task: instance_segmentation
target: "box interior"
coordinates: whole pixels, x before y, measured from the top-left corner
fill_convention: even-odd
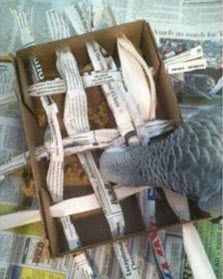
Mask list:
[[[65,47],[69,47],[76,58],[79,66],[80,71],[90,62],[85,45],[87,41],[94,39],[111,55],[118,61],[116,43],[116,39],[123,34],[127,36],[141,53],[149,65],[153,67],[155,74],[154,78],[156,85],[158,100],[157,115],[159,119],[169,119],[173,121],[176,126],[180,124],[181,118],[175,97],[168,77],[163,64],[160,60],[153,35],[148,24],[143,21],[136,22],[122,25],[95,32],[58,41],[28,48],[17,52],[16,59],[16,64],[21,93],[21,106],[28,146],[31,156],[31,165],[38,195],[47,238],[49,239],[51,255],[56,256],[70,252],[67,246],[66,240],[62,228],[58,219],[52,218],[49,208],[53,203],[46,187],[46,179],[48,163],[45,159],[37,163],[34,154],[34,148],[43,144],[45,128],[39,127],[37,119],[37,108],[40,107],[40,101],[35,98],[28,95],[28,86],[32,84],[31,75],[29,67],[29,58],[35,56],[38,58],[43,68],[44,75],[46,80],[52,79],[60,76],[56,69],[56,50]],[[113,240],[106,220],[101,209],[87,214],[70,216],[81,239],[82,247],[74,252],[82,251],[82,249],[109,242]],[[121,202],[126,224],[126,228],[125,237],[145,232],[144,224],[137,204],[137,200],[136,196],[131,196]],[[158,227],[179,223],[179,221],[174,214],[169,208],[164,197],[157,204]],[[68,180],[64,187],[64,199],[87,194],[94,193],[88,181],[83,186],[78,185],[72,185]],[[89,104],[94,107],[98,105],[97,100],[99,99],[104,102],[102,93],[100,87],[95,87],[86,90]],[[64,93],[63,95],[53,97],[59,108],[59,116],[61,127],[62,135],[67,136],[61,120],[63,116]],[[115,122],[107,107],[108,117],[105,127],[100,124],[91,123],[91,128],[110,128],[115,127]],[[192,220],[206,216],[197,209],[193,207]],[[75,154],[65,160],[65,168],[74,162]]]

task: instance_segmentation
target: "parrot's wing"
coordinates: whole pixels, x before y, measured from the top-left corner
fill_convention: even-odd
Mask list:
[[[213,180],[212,183],[214,187],[205,187],[203,188],[207,190],[205,191],[203,191],[201,197],[199,198],[198,205],[202,210],[207,212],[211,214],[213,216],[222,216],[222,180],[220,179],[215,179],[217,180]],[[212,182],[208,182],[209,184]]]

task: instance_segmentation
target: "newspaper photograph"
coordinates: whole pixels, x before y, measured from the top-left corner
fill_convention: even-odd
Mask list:
[[[171,77],[178,100],[181,100],[182,95],[197,96],[203,96],[209,98],[221,98],[222,94],[223,80],[222,67],[223,63],[222,56],[222,33],[217,25],[206,25],[207,29],[203,26],[195,26],[192,28],[186,25],[175,25],[175,26],[159,24],[153,24],[153,30],[155,34],[161,55],[164,61],[189,51],[196,47],[201,46],[208,65],[203,69],[187,72],[181,74],[171,75]],[[196,58],[195,60],[191,60],[196,64]]]
[[[172,39],[160,38],[160,45],[159,49],[162,56],[164,60],[167,58],[174,56],[189,50],[201,44],[207,61],[207,65],[206,69],[185,73],[182,78],[179,77],[180,81],[177,81],[177,77],[173,77],[173,80],[176,79],[175,84],[175,88],[182,86],[185,93],[194,96],[199,96],[204,95],[212,97],[213,96],[222,94],[223,79],[222,70],[222,43],[213,41],[198,41],[190,40]]]

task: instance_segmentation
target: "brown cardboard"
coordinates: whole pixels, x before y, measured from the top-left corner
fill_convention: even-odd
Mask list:
[[[181,119],[175,96],[163,64],[159,57],[154,37],[148,24],[144,20],[122,25],[91,33],[37,46],[32,47],[17,52],[16,59],[17,72],[21,91],[21,106],[28,146],[31,156],[30,162],[32,169],[36,187],[38,193],[46,235],[50,244],[51,255],[56,256],[62,255],[69,252],[63,232],[59,221],[51,216],[49,208],[52,202],[46,186],[47,162],[45,161],[37,162],[33,151],[35,147],[43,143],[43,135],[44,129],[38,127],[35,112],[35,103],[33,99],[28,96],[28,85],[32,84],[28,67],[28,60],[30,56],[35,55],[41,62],[46,79],[51,79],[59,76],[55,67],[56,57],[55,51],[59,48],[69,46],[76,58],[80,67],[84,66],[90,62],[85,45],[87,41],[94,39],[100,44],[115,58],[117,58],[116,40],[119,35],[125,34],[142,53],[148,64],[154,68],[158,102],[157,112],[160,119],[171,119],[176,126],[180,125]],[[77,252],[89,247],[113,241],[107,222],[101,210],[97,210],[89,214],[85,214],[71,217],[80,236],[82,244],[81,249],[72,252]],[[136,196],[132,196],[121,202],[126,223],[126,234],[123,238],[132,236],[138,234],[145,233],[145,230],[140,212],[137,205]],[[164,198],[163,200],[157,203],[158,228],[162,228],[180,223],[168,206]],[[83,189],[69,187],[65,188],[64,198],[70,198],[82,194],[93,193],[92,188],[89,186]],[[192,217],[198,219],[207,216],[200,212],[197,208],[193,208]],[[57,96],[55,100],[59,106],[62,115],[62,111],[64,96]],[[88,90],[88,94],[92,93]]]

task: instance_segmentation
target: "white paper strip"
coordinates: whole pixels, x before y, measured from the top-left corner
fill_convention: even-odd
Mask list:
[[[114,26],[118,25],[118,23],[116,19],[113,11],[110,4],[107,4],[107,19],[109,26]]]
[[[64,17],[63,16],[60,12],[55,11],[52,13],[48,14],[48,21],[49,27],[51,31],[51,35],[53,39],[61,39],[65,37],[69,37],[70,35],[69,28],[65,21]],[[61,218],[61,220],[65,235],[68,242],[69,249],[74,249],[79,246],[81,245],[79,238],[79,237],[71,220],[69,216],[66,216]],[[92,268],[85,253],[80,253],[82,254],[77,255],[74,260],[76,263],[78,268],[82,271],[82,275],[87,279],[97,279],[97,276],[95,276]],[[60,146],[62,148],[63,148],[63,144],[61,139]],[[51,24],[52,24],[54,28],[51,28]],[[60,174],[60,178],[64,176]],[[69,155],[69,152],[73,152],[67,150]],[[63,172],[63,168],[61,168],[62,170]]]
[[[33,97],[38,97],[46,95],[50,95],[65,94],[67,90],[65,81],[60,78],[56,78],[52,80],[43,81],[33,84],[29,86],[28,91],[29,95]],[[93,71],[89,73],[85,73],[82,77],[84,87],[87,88],[101,85],[104,83],[115,81],[121,81],[122,79],[122,74],[120,71],[116,70],[105,70],[103,71]]]
[[[118,261],[120,264],[122,272],[124,276],[124,278],[132,279],[133,278],[138,279],[140,278],[139,273],[137,267],[134,262],[129,252],[126,244],[125,241],[117,241],[113,243],[113,247]]]
[[[90,31],[94,31],[100,28],[103,21],[104,3],[104,1],[102,0],[96,0],[92,1],[92,30]]]
[[[65,217],[61,217],[60,219],[65,235],[66,239],[68,243],[69,249],[71,250],[75,249],[81,245],[79,237],[73,224],[71,221],[70,216],[63,216]]]
[[[22,226],[33,223],[38,222],[42,220],[40,211],[38,210],[24,210],[13,213],[2,215],[0,217],[0,230],[5,230],[17,227]]]
[[[59,40],[65,38],[70,37],[70,32],[68,24],[65,21],[65,19],[63,13],[57,10],[47,10],[46,12],[46,16],[50,33],[52,41],[53,40]]]
[[[101,205],[98,200],[96,196],[96,194],[92,194],[86,196],[69,199],[61,202],[52,206],[51,207],[51,213],[53,217],[59,217],[77,214],[101,208]],[[118,201],[120,201],[130,196],[148,189],[148,186],[134,187],[130,189],[128,187],[122,186],[118,186],[120,187],[114,187],[114,190],[117,196]]]
[[[201,240],[197,230],[193,224],[189,223],[182,225],[183,235],[184,246],[193,275],[193,279],[216,279],[213,269],[210,263],[205,251]]]
[[[48,100],[42,99],[42,103],[45,111],[46,112],[52,138],[50,149],[51,149],[50,158],[50,162],[48,171],[47,176],[47,186],[51,194],[52,198],[55,202],[61,201],[63,198],[63,186],[64,174],[63,167],[64,155],[62,139],[60,132],[59,122],[57,118],[58,110],[56,104],[48,102]]]
[[[63,188],[64,172],[63,168],[64,154],[62,138],[60,131],[59,123],[57,117],[58,109],[56,104],[50,96],[44,96],[40,97],[43,107],[46,113],[51,137],[52,138],[51,145],[50,162],[47,174],[47,186],[54,202],[63,200]],[[68,243],[69,249],[73,249],[77,248],[80,244],[79,238],[74,226],[70,219],[68,215],[61,220],[64,232]],[[44,77],[41,65],[38,60],[35,58],[30,60],[30,63],[33,75],[33,82],[44,80]]]
[[[186,62],[178,63],[174,64],[170,64],[166,65],[167,72],[170,74],[177,74],[181,73],[188,72],[200,69],[205,69],[207,66],[207,62],[205,58],[200,58],[202,59],[198,59]]]
[[[93,71],[89,73],[84,73],[83,77],[82,75],[83,83],[85,88],[97,86],[101,85],[104,83],[112,82],[117,81],[122,81],[123,77],[122,78],[122,73],[118,69],[112,70],[106,69],[108,70],[94,71]]]
[[[79,269],[80,269],[82,273],[82,278],[87,279],[100,279],[93,271],[90,265],[86,254],[85,253],[81,253],[74,257],[74,263],[75,261]]]
[[[77,4],[76,4],[72,6],[67,6],[69,7],[65,8],[65,13],[71,22],[72,26],[74,27],[78,34],[81,34],[92,31],[91,30],[91,24],[86,18],[84,13]]]
[[[164,60],[165,65],[174,64],[182,62],[185,62],[193,59],[204,58],[204,54],[203,51],[202,46],[198,46],[186,51],[181,53],[181,54],[173,56],[173,57],[168,58]]]
[[[187,224],[182,224],[183,240],[185,249],[191,269],[192,269],[193,277],[195,279],[200,279],[204,278],[211,279],[216,279],[215,275],[207,256],[196,228],[193,224],[185,223]],[[188,202],[187,198],[172,191],[168,189],[165,189],[164,192],[166,196],[168,202],[170,206],[176,214],[180,220],[180,221],[184,222],[190,220],[190,214]]]
[[[58,109],[56,104],[51,97],[47,96],[42,96],[44,97],[40,97],[41,102],[46,113],[49,127],[51,136],[50,149],[51,149],[49,169],[47,175],[47,187],[48,187],[52,197],[55,202],[63,199],[63,176],[64,178],[63,169],[63,164],[64,156],[62,139],[59,126],[58,118]],[[44,77],[41,65],[36,58],[30,59],[30,64],[33,76],[34,83],[40,81],[44,80]]]
[[[143,217],[144,222],[147,229],[151,227],[156,225],[155,222],[155,206],[154,189],[150,186],[149,186],[147,191],[147,195],[142,191],[137,195],[138,201],[139,206],[140,204],[140,210]]]
[[[92,130],[74,135],[71,136],[63,139],[63,143],[64,147],[66,147],[70,145],[80,145],[93,144],[97,145],[101,143],[107,143],[111,142],[115,140],[119,137],[119,134],[117,130],[117,129],[112,128],[114,129],[104,129]]]
[[[60,202],[51,206],[50,209],[52,217],[59,218],[71,215],[78,214],[95,210],[101,208],[101,206],[96,198],[95,194],[85,195],[85,196],[68,199]],[[41,214],[39,210],[24,210],[13,213],[0,216],[0,230],[5,230],[37,222],[41,221]],[[134,187],[130,188],[123,186],[113,187],[115,192],[119,201],[120,201],[130,196],[148,189],[148,186]]]
[[[169,189],[165,188],[163,188],[165,195],[170,206],[177,216],[181,221],[189,221],[190,219],[190,213],[188,201],[186,197],[179,194]]]
[[[34,39],[31,33],[30,25],[28,19],[28,17],[26,13],[22,11],[11,10],[11,12],[13,16],[15,22],[18,26],[20,33],[21,37],[21,41],[24,48],[31,46],[34,44]]]
[[[63,94],[66,92],[66,88],[65,83],[62,79],[58,78],[57,78],[53,80],[42,81],[37,83],[35,83],[29,86],[28,91],[29,95],[33,97],[38,97],[46,95],[52,95]]]

